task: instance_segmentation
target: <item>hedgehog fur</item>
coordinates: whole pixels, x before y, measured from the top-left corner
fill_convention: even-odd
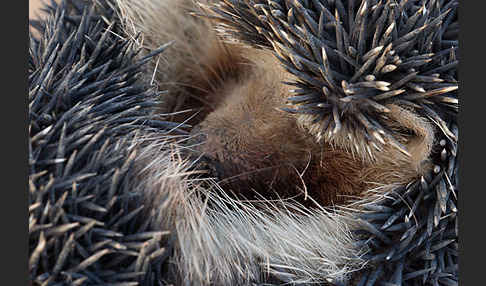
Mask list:
[[[457,68],[458,30],[457,1],[394,1],[388,0],[336,1],[223,0],[219,2],[200,2],[197,10],[190,1],[119,0],[84,1],[71,0],[47,5],[48,20],[32,23],[42,34],[39,38],[31,36],[29,60],[29,279],[35,285],[205,285],[458,285],[458,122]],[[174,81],[186,85],[200,74],[211,80],[208,67],[213,60],[223,58],[221,69],[231,68],[232,56],[226,52],[226,42],[240,42],[253,48],[271,51],[283,66],[297,80],[286,83],[296,87],[285,111],[292,113],[303,126],[320,141],[345,141],[350,151],[372,160],[369,149],[380,150],[389,144],[407,154],[407,150],[394,136],[397,130],[386,128],[387,104],[399,102],[437,125],[430,159],[434,166],[429,172],[408,184],[379,187],[342,206],[308,208],[292,200],[244,202],[227,195],[214,180],[195,177],[194,159],[185,158],[188,126],[171,120],[178,114],[167,114],[196,91],[181,88]],[[203,18],[189,16],[191,11]],[[207,88],[218,85],[212,81]]]

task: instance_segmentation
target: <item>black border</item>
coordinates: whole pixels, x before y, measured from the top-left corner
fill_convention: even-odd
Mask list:
[[[28,28],[28,1],[10,1],[5,3],[2,12],[2,27],[4,27],[2,37],[2,72],[2,88],[3,110],[1,120],[3,127],[1,132],[3,156],[2,161],[3,168],[2,177],[6,179],[7,184],[2,186],[1,214],[2,222],[1,233],[3,250],[2,285],[28,285],[28,178],[28,108],[27,104],[28,84],[28,50],[29,45]]]
[[[486,19],[483,8],[476,4],[481,2],[463,1],[459,5],[460,33],[460,44],[459,54],[460,58],[459,71],[459,95],[460,101],[459,124],[460,131],[459,142],[459,176],[460,180],[459,211],[459,259],[460,263],[459,268],[460,273],[459,285],[480,285],[484,284],[485,265],[484,256],[486,252],[484,248],[486,238],[483,233],[486,225],[484,218],[484,211],[486,211],[484,182],[486,169],[483,155],[486,146],[482,137],[486,128],[484,119],[485,113],[484,106],[484,100],[486,96],[483,86],[485,80],[482,60],[485,50],[482,41],[484,36],[482,24]]]

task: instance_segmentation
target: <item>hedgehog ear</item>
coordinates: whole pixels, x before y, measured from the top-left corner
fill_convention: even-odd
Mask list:
[[[390,120],[387,123],[387,128],[394,131],[394,136],[402,145],[406,151],[407,161],[411,162],[415,169],[419,169],[422,165],[422,163],[428,160],[431,154],[434,141],[435,141],[435,129],[431,122],[410,109],[403,108],[397,105],[392,104],[387,106],[390,111],[388,115]],[[394,149],[395,152],[400,152],[401,149]]]

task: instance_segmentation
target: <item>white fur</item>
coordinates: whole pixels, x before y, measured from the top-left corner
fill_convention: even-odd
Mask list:
[[[174,271],[178,274],[178,282],[188,285],[248,285],[263,281],[270,276],[285,282],[298,283],[308,283],[338,280],[346,280],[352,272],[362,268],[366,262],[359,257],[364,253],[364,249],[355,249],[352,245],[353,239],[350,231],[353,227],[348,216],[341,211],[331,212],[321,208],[307,209],[295,202],[282,200],[275,201],[245,202],[235,200],[221,191],[216,183],[209,180],[203,181],[188,175],[195,175],[188,169],[193,162],[183,160],[180,154],[181,149],[172,137],[144,138],[145,145],[138,154],[138,160],[147,202],[152,204],[152,209],[159,217],[157,227],[161,230],[175,230],[176,239],[173,260]]]

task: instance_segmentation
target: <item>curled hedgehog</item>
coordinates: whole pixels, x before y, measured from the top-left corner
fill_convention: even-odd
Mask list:
[[[47,20],[32,21],[40,36],[30,36],[29,73],[29,272],[32,285],[356,285],[458,285],[458,279],[458,83],[458,1],[446,0],[399,1],[387,0],[230,0],[193,2],[184,0],[66,0],[46,6]]]

